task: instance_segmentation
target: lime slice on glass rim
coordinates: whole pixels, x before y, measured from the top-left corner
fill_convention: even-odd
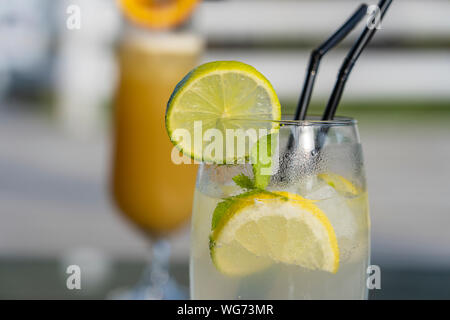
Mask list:
[[[222,202],[214,211],[212,223],[212,232],[210,238],[210,253],[213,263],[221,273],[231,276],[242,276],[263,270],[274,263],[280,263],[300,266],[310,270],[321,270],[336,273],[339,267],[339,250],[336,236],[333,228],[325,213],[318,208],[312,200],[308,200],[298,195],[287,192],[271,192],[255,190]]]
[[[198,130],[198,124],[201,123],[201,132],[205,133],[209,129],[214,129],[223,135],[223,146],[225,146],[226,129],[242,129],[244,133],[248,129],[255,129],[255,121],[258,129],[265,128],[268,133],[276,131],[279,125],[276,121],[281,119],[281,107],[277,96],[270,82],[259,72],[251,66],[241,62],[233,61],[218,61],[204,64],[196,68],[186,75],[177,85],[168,102],[166,112],[166,129],[173,144],[185,155],[195,160],[216,163],[232,163],[238,160],[234,151],[231,155],[223,150],[220,159],[205,152],[207,145],[212,142],[201,139],[201,148],[194,142],[194,137]],[[177,134],[177,129],[185,129],[190,135],[190,139],[184,139]],[[248,158],[250,154],[249,146],[245,151],[244,158]]]

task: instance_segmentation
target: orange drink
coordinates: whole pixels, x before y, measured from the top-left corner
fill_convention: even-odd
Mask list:
[[[196,171],[196,165],[177,165],[171,162],[171,152],[173,145],[168,141],[164,121],[166,105],[172,91],[179,80],[195,66],[202,49],[202,41],[195,35],[170,32],[164,33],[136,32],[126,36],[120,46],[119,55],[120,75],[115,107],[115,137],[113,175],[113,189],[114,197],[122,213],[148,234],[153,235],[165,234],[181,225],[190,218]]]

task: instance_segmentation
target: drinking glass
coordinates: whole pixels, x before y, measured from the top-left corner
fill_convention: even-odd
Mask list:
[[[115,201],[123,215],[138,227],[152,243],[153,252],[150,264],[138,286],[126,297],[140,299],[182,298],[183,296],[170,279],[167,271],[171,248],[166,240],[167,235],[184,224],[191,217],[192,195],[194,190],[196,166],[190,165],[175,165],[171,160],[170,154],[173,146],[167,138],[164,120],[167,101],[177,82],[196,65],[204,44],[198,36],[184,31],[176,31],[154,32],[130,27],[122,38],[118,55],[120,74],[115,104],[114,143],[112,188]]]
[[[193,299],[367,299],[366,272],[369,261],[369,232],[370,228],[368,202],[362,151],[356,120],[348,118],[336,118],[330,121],[322,121],[312,118],[304,121],[278,121],[277,143],[278,151],[273,156],[274,163],[279,162],[270,177],[270,181],[264,192],[288,195],[285,202],[269,199],[257,190],[252,197],[241,196],[246,192],[234,182],[233,177],[245,175],[253,180],[254,176],[251,164],[216,165],[203,163],[199,166],[193,207],[190,266],[190,292]],[[297,223],[295,209],[289,209],[298,205],[309,209],[301,213],[310,216],[313,210],[317,216],[323,215],[317,229],[325,228],[328,222],[337,246],[333,246],[338,259],[333,260],[337,270],[323,270],[314,261],[314,252],[299,253],[309,243],[295,242],[296,239],[307,239],[305,230]],[[223,236],[220,243],[211,231],[213,217],[218,204],[236,198],[239,203],[236,207],[251,208],[240,216],[236,214],[226,221],[222,230],[234,223],[234,229],[230,227],[227,236]],[[267,123],[255,124],[255,129],[267,127]],[[223,250],[220,260],[214,250]],[[288,258],[298,255],[299,260]],[[311,258],[303,258],[310,253]]]

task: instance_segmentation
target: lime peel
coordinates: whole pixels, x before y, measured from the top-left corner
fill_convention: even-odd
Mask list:
[[[200,145],[197,149],[194,143],[175,138],[175,129],[186,129],[190,134],[191,139],[194,135],[194,121],[202,121],[203,132],[209,129],[218,129],[224,138],[226,129],[250,129],[256,120],[259,127],[265,127],[269,133],[278,129],[279,125],[276,121],[281,120],[281,107],[273,87],[267,79],[253,67],[241,62],[233,61],[218,61],[204,64],[189,72],[176,86],[167,104],[165,120],[167,132],[173,144],[185,155],[195,160],[213,163],[236,163],[239,159],[234,152],[230,155],[225,152],[216,156],[209,155],[204,152],[208,142],[202,140]],[[246,150],[243,160],[248,159],[250,150]]]

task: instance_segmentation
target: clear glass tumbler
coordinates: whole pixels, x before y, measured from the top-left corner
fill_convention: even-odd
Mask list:
[[[356,121],[348,118],[337,118],[331,121],[310,119],[303,121],[280,121],[276,136],[277,151],[272,158],[274,169],[269,183],[264,190],[245,186],[245,182],[239,182],[245,174],[250,182],[255,178],[251,164],[215,165],[201,164],[198,171],[194,201],[191,240],[190,279],[192,299],[367,299],[366,276],[370,253],[370,227],[368,201],[362,151]],[[267,127],[267,123],[261,123],[260,127]]]

